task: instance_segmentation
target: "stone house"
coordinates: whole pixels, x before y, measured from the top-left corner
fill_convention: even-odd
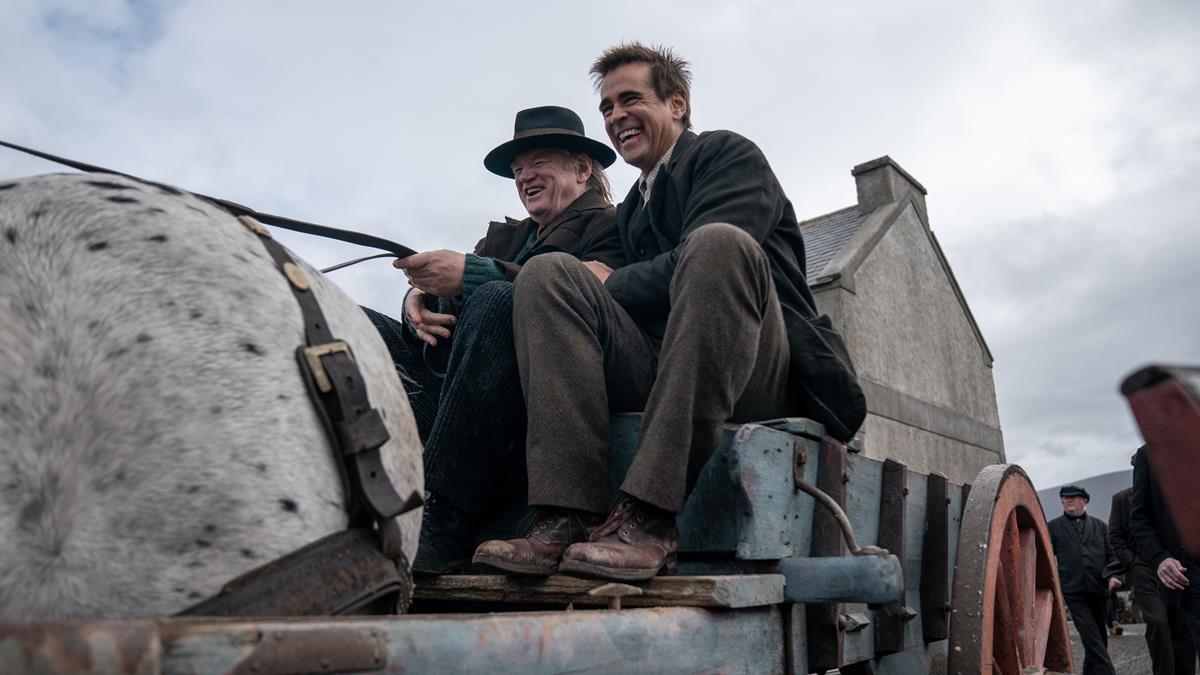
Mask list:
[[[807,252],[807,276],[820,312],[828,313],[846,341],[866,396],[869,414],[854,443],[870,458],[891,457],[922,473],[938,471],[954,482],[972,482],[981,466],[1005,461],[994,386],[991,352],[963,296],[949,264],[928,222],[924,187],[888,156],[853,167],[859,203],[800,223]]]

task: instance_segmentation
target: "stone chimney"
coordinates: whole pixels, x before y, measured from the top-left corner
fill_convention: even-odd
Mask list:
[[[862,213],[867,214],[882,206],[910,197],[922,222],[928,227],[929,223],[925,203],[926,189],[887,155],[853,167],[852,173],[856,181],[858,208]]]

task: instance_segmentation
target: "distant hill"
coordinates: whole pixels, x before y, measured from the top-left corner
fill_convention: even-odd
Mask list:
[[[1115,472],[1069,482],[1065,484],[1077,485],[1084,488],[1089,493],[1090,497],[1086,513],[1108,522],[1112,496],[1120,490],[1132,486],[1132,469]],[[1048,521],[1062,514],[1062,508],[1058,493],[1061,485],[1042,490],[1037,493]]]

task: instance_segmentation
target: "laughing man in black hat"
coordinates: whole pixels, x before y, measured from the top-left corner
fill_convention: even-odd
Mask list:
[[[487,233],[470,254],[438,249],[397,260],[413,288],[405,298],[403,324],[371,310],[366,311],[384,337],[394,360],[407,377],[406,383],[424,447],[426,498],[419,549],[413,567],[417,573],[440,574],[456,570],[467,561],[475,547],[481,516],[497,499],[523,487],[525,412],[516,365],[512,333],[512,282],[526,261],[545,252],[559,252],[619,268],[624,258],[615,228],[615,214],[603,169],[615,162],[615,153],[604,144],[586,137],[580,117],[564,107],[545,106],[517,112],[514,137],[495,148],[483,159],[487,170],[513,181],[529,218],[490,223]],[[443,377],[421,356],[437,349],[446,370]]]
[[[1122,584],[1118,576],[1105,576],[1106,567],[1115,557],[1109,542],[1107,525],[1102,520],[1087,515],[1085,511],[1089,498],[1087,491],[1080,486],[1068,485],[1060,488],[1060,498],[1064,511],[1063,515],[1050,521],[1048,527],[1058,567],[1063,596],[1085,651],[1083,675],[1113,675],[1114,669],[1107,651],[1106,612],[1109,592]]]

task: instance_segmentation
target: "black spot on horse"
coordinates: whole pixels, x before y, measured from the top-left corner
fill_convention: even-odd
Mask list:
[[[45,496],[39,495],[27,503],[21,510],[18,516],[18,527],[27,531],[33,529],[45,511],[46,505]]]
[[[137,199],[132,197],[122,196],[111,196],[106,198],[106,200],[115,203],[138,203]]]
[[[32,317],[39,317],[41,313],[37,305],[33,303],[26,303],[24,306],[25,311]]]
[[[193,591],[188,593],[187,597],[190,599],[197,600],[203,597],[203,595],[197,591]],[[203,565],[197,561],[192,562],[194,563],[189,563],[188,567],[199,567]]]
[[[106,355],[106,359],[110,360],[114,360],[123,356],[128,353],[128,349],[124,347],[120,347],[110,351]]]
[[[239,550],[243,557],[249,559],[257,558],[257,554],[252,550],[247,548],[243,548]]]
[[[144,343],[152,341],[153,337],[150,335],[145,333],[141,333],[137,335],[136,340],[137,343]]]
[[[30,215],[31,219],[36,220],[40,220],[45,214],[45,209],[35,209],[37,210],[31,211]]]
[[[262,356],[265,354],[262,350],[258,345],[254,343],[247,342],[241,344],[241,348],[246,351],[257,356]]]
[[[293,500],[289,498],[283,498],[279,500],[282,510],[289,512],[294,513],[298,511],[298,504]]]
[[[211,542],[207,540],[203,539],[197,539],[193,541],[198,547],[205,548],[211,547]]]
[[[5,234],[6,238],[10,244],[15,244],[17,240],[17,232],[15,228],[10,227],[6,230]]]
[[[279,400],[283,400],[285,401],[290,399],[290,398],[287,394],[283,394],[281,393],[277,395],[277,399]]]
[[[200,491],[201,487],[200,485],[191,485],[186,487],[185,491],[189,494],[194,494]]]
[[[209,410],[210,414],[216,415],[220,414],[223,410],[221,406],[212,406]]]
[[[56,369],[51,365],[47,363],[41,363],[36,365],[35,366],[34,371],[37,376],[52,381],[56,378]]]
[[[189,313],[189,318],[194,320],[195,319],[199,319],[204,315],[201,311],[192,309]]]
[[[189,204],[190,205],[186,205],[187,208],[203,215],[207,216],[208,214],[203,210],[199,208]]]
[[[0,185],[0,190],[6,190],[14,188],[18,184],[14,183],[8,183],[10,184],[6,184]]]
[[[165,235],[160,235],[154,235],[146,237],[146,241],[150,241],[160,243],[166,242],[169,238]],[[150,209],[153,211],[164,213],[161,209]]]
[[[260,462],[255,464],[254,463],[254,468],[260,473],[266,473],[269,467],[264,463]]]
[[[87,250],[92,251],[99,251],[107,248],[109,244],[106,242],[102,241],[91,244],[87,246]]]
[[[128,190],[137,189],[132,186],[106,181],[95,180],[85,181],[89,185],[90,185],[104,189],[117,190]]]
[[[216,532],[217,528],[216,524],[207,524],[203,527],[205,532],[211,534]]]

